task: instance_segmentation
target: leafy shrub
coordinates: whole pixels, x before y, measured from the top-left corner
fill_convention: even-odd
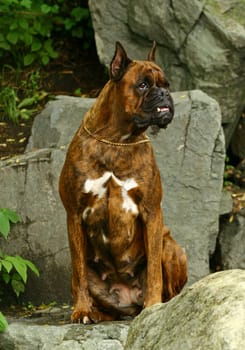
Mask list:
[[[39,276],[39,272],[36,266],[32,262],[17,255],[16,256],[12,256],[5,254],[0,250],[0,300],[1,302],[1,297],[4,293],[3,284],[11,286],[12,289],[16,296],[19,297],[20,293],[24,292],[27,279],[27,273],[29,269]],[[16,212],[6,208],[0,208],[0,233],[6,240],[10,231],[10,223],[17,223],[20,219]],[[7,324],[6,320],[0,311],[0,331],[2,331],[6,328]]]
[[[58,32],[64,33],[64,37],[68,34],[72,37],[82,38],[84,49],[90,46],[92,38],[92,27],[88,9],[80,5],[84,1],[79,1],[73,0],[69,1],[63,0],[0,0],[0,14],[1,18],[0,25],[0,57],[8,54],[12,56],[18,67],[27,66],[35,62],[41,63],[44,65],[48,64],[50,60],[57,57],[58,53],[55,48],[54,34]]]
[[[4,82],[1,90],[0,91],[0,120],[8,119],[17,124],[21,119],[28,120],[34,113],[38,111],[37,106],[48,94],[44,91],[40,91],[39,83],[40,79],[40,75],[39,71],[36,72],[32,72],[27,79],[21,80],[19,86],[12,86],[8,85],[4,86],[6,78],[2,77]]]

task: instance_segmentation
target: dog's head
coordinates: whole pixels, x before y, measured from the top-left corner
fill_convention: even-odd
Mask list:
[[[158,65],[156,65],[154,61],[155,57],[156,45],[154,41],[153,46],[149,53],[146,61],[134,61],[128,58],[127,54],[122,45],[117,41],[115,53],[110,66],[110,78],[116,85],[122,106],[127,114],[131,117],[136,129],[144,130],[150,126],[156,126],[159,128],[166,128],[173,118],[174,112],[174,107],[172,98],[169,91],[169,84],[164,73]]]

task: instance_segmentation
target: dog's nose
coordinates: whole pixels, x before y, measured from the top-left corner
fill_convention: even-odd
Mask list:
[[[160,88],[160,95],[162,98],[167,97],[168,99],[169,95],[169,91],[168,90],[164,88]]]

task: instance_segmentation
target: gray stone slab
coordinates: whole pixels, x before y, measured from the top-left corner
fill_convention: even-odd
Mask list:
[[[159,350],[176,350],[174,349],[197,350],[211,349],[214,350],[243,350],[245,342],[245,270],[230,270],[211,275],[199,281],[176,297],[169,302],[164,304],[158,304],[150,308],[145,309],[132,323],[128,335],[125,350],[146,350],[150,349]]]

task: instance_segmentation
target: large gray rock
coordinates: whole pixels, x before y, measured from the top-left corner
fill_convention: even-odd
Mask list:
[[[46,108],[35,120],[27,153],[23,156],[0,163],[0,207],[12,208],[20,214],[22,222],[16,225],[10,235],[8,241],[1,242],[2,248],[10,254],[19,254],[34,261],[40,270],[42,276],[38,279],[33,277],[28,284],[25,299],[35,302],[70,301],[70,259],[66,229],[66,216],[58,195],[58,180],[67,147],[80,122],[85,111],[93,104],[94,100],[69,97],[60,97],[55,101],[49,102]],[[176,109],[175,118],[167,130],[161,131],[157,137],[151,138],[163,180],[165,194],[163,203],[165,222],[170,226],[173,236],[185,249],[188,255],[189,275],[189,284],[209,274],[209,255],[213,253],[217,237],[224,164],[224,140],[221,125],[221,115],[217,102],[200,91],[173,93]]]
[[[228,219],[223,221],[221,225],[221,229],[219,234],[219,238],[220,256],[222,267],[225,269],[234,269],[236,268],[245,269],[245,215],[238,212],[231,223]]]
[[[214,350],[243,350],[245,342],[245,270],[232,270],[213,274],[196,283],[166,304],[158,304],[150,308],[144,310],[132,323],[130,327],[126,344],[125,350],[146,350],[150,349],[159,350],[176,350],[174,349],[197,350],[211,349]]]
[[[173,91],[187,90],[198,88],[206,92],[220,103],[227,142],[227,146],[245,105],[245,67],[244,63],[245,51],[245,15],[245,4],[243,0],[233,0],[229,1],[219,0],[184,0],[162,1],[123,0],[119,1],[107,0],[90,0],[89,5],[92,17],[98,54],[102,62],[108,66],[114,51],[114,43],[118,40],[124,44],[132,58],[144,58],[153,40],[157,40],[158,48],[157,62],[165,69]]]
[[[81,98],[66,96],[58,96],[56,100],[48,103],[45,108],[39,116],[35,118],[30,138],[26,148],[26,152],[44,148],[58,148],[65,149],[70,142],[76,130],[79,126],[83,117],[87,111],[92,105],[96,99],[85,98]]]
[[[129,326],[127,323],[120,322],[108,323],[96,325],[67,325],[63,326],[53,325],[39,325],[35,324],[35,321],[27,322],[22,320],[21,322],[17,321],[10,324],[6,332],[2,334],[0,332],[0,350],[39,350],[37,349],[49,350],[123,350],[126,339]]]
[[[68,302],[71,299],[70,294],[70,257],[66,232],[65,212],[59,198],[58,191],[58,180],[65,155],[65,151],[61,150],[41,149],[17,158],[13,158],[6,163],[0,164],[0,207],[6,207],[15,210],[21,217],[21,222],[13,227],[7,241],[1,239],[1,249],[6,252],[12,255],[20,255],[32,261],[37,265],[40,272],[40,278],[35,277],[30,272],[30,279],[27,285],[26,296],[26,301],[30,301],[37,303],[55,301],[64,301]]]

